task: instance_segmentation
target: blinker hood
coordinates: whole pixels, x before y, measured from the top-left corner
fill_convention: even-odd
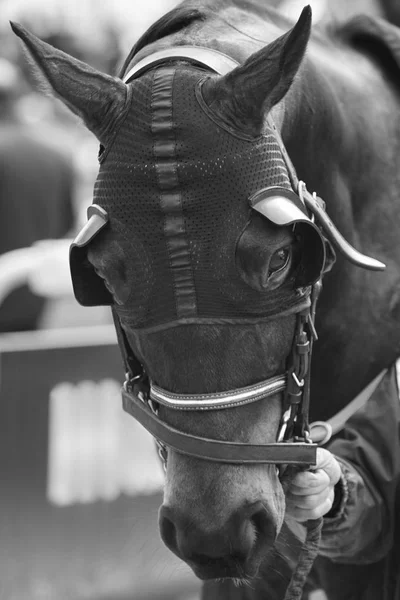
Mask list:
[[[249,200],[251,207],[270,221],[279,226],[293,226],[295,234],[300,238],[302,245],[302,258],[295,283],[300,287],[312,285],[320,278],[324,270],[326,258],[326,252],[325,241],[318,228],[309,217],[306,209],[297,194],[288,188],[273,186],[258,191]]]
[[[296,194],[289,189],[274,186],[260,190],[249,199],[250,206],[256,211],[278,226],[294,226],[295,231],[301,238],[303,246],[303,255],[296,282],[299,287],[309,286],[319,279],[324,268],[325,260],[325,243],[318,229],[308,216],[305,208]],[[74,293],[77,301],[83,306],[111,305],[113,301],[112,295],[107,289],[102,278],[96,273],[94,268],[87,258],[88,245],[103,229],[109,221],[108,213],[98,205],[94,204],[88,207],[87,214],[88,220],[70,246],[70,268]]]
[[[107,224],[109,219],[106,211],[96,204],[88,206],[87,215],[88,220],[71,245],[69,257],[70,261],[70,268],[74,293],[77,302],[83,306],[112,305],[113,300],[112,296],[105,286],[103,280],[96,273],[93,266],[88,260],[87,255],[88,245],[93,239]]]
[[[269,318],[276,315],[277,306],[290,310],[298,308],[300,301],[291,281],[270,293],[263,294],[246,284],[237,272],[234,247],[248,220],[249,200],[253,209],[278,226],[293,226],[295,234],[301,239],[302,255],[296,274],[296,286],[302,288],[313,284],[323,271],[326,255],[324,235],[355,264],[371,269],[383,269],[384,265],[355,251],[342,237],[316,199],[301,185],[272,118],[264,134],[254,139],[233,132],[223,124],[207,105],[202,94],[204,71],[188,66],[174,64],[169,49],[160,57],[168,62],[151,72],[146,69],[155,61],[155,55],[138,78],[138,66],[129,75],[129,84],[132,88],[131,101],[113,142],[102,157],[94,194],[95,204],[88,209],[88,221],[70,248],[70,265],[75,296],[82,306],[111,305],[114,298],[87,258],[88,243],[108,224],[108,213],[112,223],[120,223],[125,232],[126,256],[132,292],[128,298],[129,305],[118,308],[137,328],[156,326],[185,319],[225,319],[230,320]],[[235,67],[235,62],[218,66],[208,64],[210,51],[215,58],[215,51],[203,49],[208,56],[201,63],[222,74]],[[180,47],[172,57],[185,57],[187,49]],[[323,233],[319,232],[307,211],[315,218]]]

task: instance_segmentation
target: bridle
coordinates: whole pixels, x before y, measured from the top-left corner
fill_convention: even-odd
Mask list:
[[[288,372],[280,376],[273,377],[255,385],[219,393],[190,395],[182,394],[174,394],[151,383],[138,360],[132,351],[117,315],[113,313],[119,344],[123,357],[126,370],[126,379],[122,392],[124,410],[130,414],[156,438],[161,458],[166,465],[168,446],[180,453],[215,462],[239,464],[269,463],[278,465],[289,464],[308,466],[316,464],[316,445],[311,442],[309,435],[308,418],[310,361],[314,331],[312,321],[316,303],[318,286],[316,286],[314,298],[308,307],[296,315],[296,329],[292,350],[292,363]],[[280,392],[285,392],[286,407],[277,443],[253,444],[221,441],[192,435],[173,428],[159,418],[158,407],[162,405],[174,410],[187,411],[204,411],[229,409],[265,399]]]
[[[311,440],[309,420],[310,394],[310,372],[313,344],[317,337],[314,324],[317,303],[326,266],[326,249],[332,243],[348,260],[361,267],[373,270],[385,269],[385,264],[360,253],[347,243],[325,212],[325,204],[315,193],[310,195],[304,183],[298,180],[296,172],[272,117],[269,115],[267,124],[280,149],[292,189],[271,187],[259,190],[249,199],[250,207],[277,225],[307,226],[317,244],[313,246],[308,276],[296,280],[298,303],[283,314],[295,314],[295,329],[287,371],[258,383],[242,388],[214,393],[198,394],[179,394],[163,389],[150,380],[141,363],[133,351],[116,310],[112,309],[118,342],[123,358],[126,376],[122,391],[124,410],[133,416],[155,438],[163,464],[166,469],[169,449],[201,460],[232,464],[273,464],[279,466],[282,485],[289,480],[285,467],[290,464],[304,469],[317,465],[317,444]],[[160,416],[160,406],[174,411],[195,412],[228,410],[267,399],[280,393],[284,395],[284,409],[276,443],[256,444],[225,441],[196,436],[170,426]],[[103,281],[91,267],[86,255],[88,243],[108,224],[108,213],[100,206],[93,204],[88,210],[88,221],[70,247],[70,265],[75,297],[82,305],[113,304],[113,299]],[[212,49],[192,46],[181,46],[157,52],[139,61],[123,79],[127,83],[150,68],[173,61],[182,60],[224,75],[239,65],[228,56]],[[306,523],[307,535],[295,570],[285,596],[285,600],[298,599],[317,553],[322,527],[322,518]],[[339,414],[336,425],[340,427],[347,417]],[[333,425],[319,422],[323,429],[332,430]],[[370,393],[366,390],[361,393],[363,403]],[[359,406],[358,397],[352,404]]]
[[[310,385],[310,369],[313,343],[317,338],[314,324],[317,301],[322,287],[322,277],[312,285],[307,305],[296,312],[296,323],[289,365],[287,372],[250,386],[233,390],[209,394],[176,394],[163,389],[151,382],[132,349],[117,314],[113,312],[118,341],[124,360],[126,378],[122,392],[124,410],[130,414],[146,428],[157,441],[160,457],[166,466],[168,447],[179,453],[214,462],[237,464],[253,464],[298,465],[304,468],[316,465],[317,444],[312,443],[309,425]],[[217,440],[192,435],[172,427],[159,418],[159,407],[164,406],[172,410],[187,411],[208,411],[229,409],[266,399],[284,391],[284,412],[276,443],[252,444]],[[312,221],[316,218],[324,240],[330,239],[354,263],[365,268],[378,270],[384,268],[382,263],[359,253],[344,240],[326,214],[324,202],[314,194],[309,193],[304,183],[298,180],[296,172],[272,118],[268,116],[268,123],[275,135],[281,150],[293,188],[303,204],[311,214]],[[182,46],[157,52],[140,61],[129,71],[123,81],[128,82],[150,68],[172,61],[183,60],[209,69],[223,76],[238,65],[235,60],[217,51],[202,47]]]

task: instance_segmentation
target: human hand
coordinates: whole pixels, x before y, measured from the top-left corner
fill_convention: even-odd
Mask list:
[[[316,519],[323,516],[328,513],[332,506],[334,499],[334,487],[340,478],[341,472],[340,466],[334,455],[324,448],[317,448],[317,464],[314,470],[304,471],[298,472],[291,481],[286,492],[286,514],[298,522],[303,522]]]

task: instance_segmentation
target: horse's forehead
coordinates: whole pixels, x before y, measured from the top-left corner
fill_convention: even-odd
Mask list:
[[[248,209],[247,200],[252,194],[266,185],[280,185],[290,187],[289,180],[277,141],[272,133],[254,138],[240,134],[226,127],[205,103],[202,96],[202,83],[207,76],[203,71],[174,64],[147,73],[131,83],[131,103],[105,153],[96,186],[96,202],[102,206],[105,201],[110,209],[113,198],[120,204],[121,194],[136,192],[138,204],[142,204],[145,197],[174,189],[183,195],[188,208],[192,203],[207,201],[214,204],[217,199],[228,195],[233,203],[239,199]],[[116,188],[123,188],[117,195]]]

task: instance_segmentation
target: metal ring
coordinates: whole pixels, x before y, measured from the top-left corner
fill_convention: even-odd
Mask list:
[[[316,443],[321,446],[326,444],[330,440],[332,436],[332,426],[328,422],[322,421],[316,421],[310,424],[310,437],[314,443]],[[322,436],[315,435],[317,432],[313,435],[313,429],[321,428],[325,431],[325,435],[321,437]]]

